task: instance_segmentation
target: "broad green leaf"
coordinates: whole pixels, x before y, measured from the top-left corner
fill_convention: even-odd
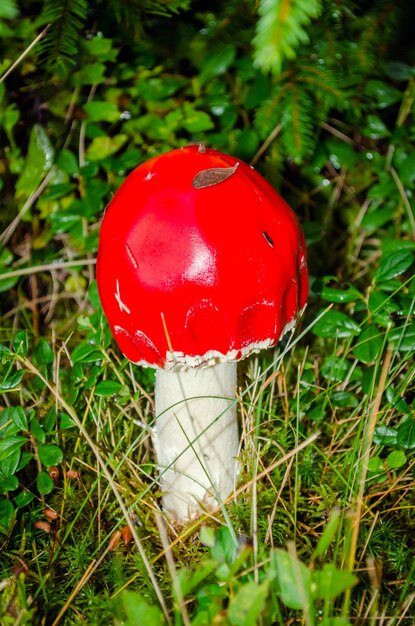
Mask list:
[[[381,119],[381,118],[375,115],[368,115],[367,120],[367,124],[363,131],[364,134],[372,139],[379,139],[391,136],[389,130]]]
[[[211,79],[225,73],[233,63],[236,55],[236,49],[234,45],[228,44],[217,46],[215,50],[207,56],[201,65],[198,81],[202,84]]]
[[[78,72],[76,74],[74,78],[76,84],[80,86],[85,85],[97,85],[102,84],[105,80],[105,74],[106,66],[102,63],[93,63],[87,64]]]
[[[357,335],[360,331],[360,327],[351,317],[341,312],[330,310],[323,314],[316,324],[312,327],[312,331],[315,335],[326,338],[347,338]]]
[[[389,469],[398,469],[404,466],[407,462],[407,458],[404,452],[400,450],[394,450],[387,456],[386,461],[387,465]]]
[[[52,348],[49,343],[45,338],[40,338],[36,346],[35,351],[35,360],[37,365],[47,365],[53,363],[54,359],[54,354]]]
[[[388,61],[384,67],[386,75],[394,80],[401,81],[406,81],[415,75],[415,68],[412,67],[403,62],[399,61]]]
[[[380,445],[389,446],[393,446],[397,445],[397,430],[394,429],[387,426],[378,426],[375,428],[373,440],[375,444]]]
[[[71,358],[74,363],[78,363],[93,362],[98,360],[102,360],[102,353],[97,350],[97,346],[94,344],[86,343],[82,342],[77,345],[71,354]]]
[[[415,449],[415,418],[409,418],[398,427],[397,444],[405,449],[410,450]]]
[[[156,606],[151,606],[145,603],[138,594],[128,591],[123,591],[121,595],[121,600],[123,608],[127,617],[127,621],[123,622],[126,626],[164,626],[166,622],[160,609]]]
[[[399,395],[396,391],[393,385],[389,385],[386,390],[385,394],[388,401],[393,407],[396,410],[400,412],[406,414],[410,414],[411,410],[404,398]]]
[[[16,476],[12,475],[11,475],[0,480],[0,495],[4,495],[8,492],[10,491],[14,491],[18,488],[19,484],[19,482]]]
[[[35,191],[44,176],[51,168],[53,164],[54,154],[54,150],[45,129],[39,124],[34,124],[30,135],[28,151],[24,168],[16,183],[16,198],[20,199],[28,197],[31,193]]]
[[[26,413],[22,407],[17,406],[15,407],[8,407],[8,418],[11,418],[15,424],[19,429],[24,431],[28,429],[28,422]]]
[[[374,79],[368,81],[365,86],[365,94],[374,101],[379,109],[384,109],[398,102],[402,99],[402,92],[388,82],[381,81],[381,80]]]
[[[190,133],[197,133],[208,130],[212,129],[214,125],[209,114],[203,111],[197,111],[190,107],[186,107],[185,111],[185,115],[183,123],[183,127]]]
[[[21,447],[13,452],[5,459],[0,463],[0,470],[4,477],[10,477],[14,475],[18,468],[20,463],[21,457]]]
[[[344,391],[340,391],[338,392],[334,392],[330,394],[330,401],[333,406],[354,408],[358,406],[359,401],[356,395],[350,392]]]
[[[12,504],[9,500],[1,498],[0,503],[0,530],[8,531],[12,523],[15,514],[15,510]]]
[[[13,348],[16,353],[23,356],[27,355],[29,347],[29,343],[27,331],[21,330],[16,333],[13,339]]]
[[[410,322],[412,323],[402,325],[402,326],[392,329],[388,335],[388,339],[390,343],[394,344],[400,351],[411,351],[415,350],[415,322]]]
[[[47,472],[42,471],[37,474],[37,488],[39,493],[43,495],[44,494],[50,494],[54,487],[54,484],[52,479]]]
[[[74,428],[76,425],[70,416],[65,413],[61,413],[59,417],[59,428],[60,430],[64,430],[72,428]]]
[[[391,253],[383,255],[380,259],[379,266],[374,275],[374,280],[378,283],[389,280],[404,273],[412,265],[414,258],[413,253],[409,250],[403,249],[405,250],[397,250]]]
[[[35,497],[35,496],[32,492],[24,490],[19,493],[14,500],[15,504],[20,508],[24,508],[25,507],[31,503]]]
[[[344,381],[351,367],[351,363],[344,359],[334,356],[329,356],[325,360],[321,369],[321,372],[324,378],[327,380],[335,382],[340,382]]]
[[[104,381],[100,381],[97,385],[95,389],[95,394],[99,396],[110,396],[115,394],[119,392],[123,385],[119,381],[111,380],[106,380]]]
[[[14,435],[0,439],[0,463],[6,459],[10,456],[14,454],[16,450],[20,450],[21,447],[27,442],[27,438],[22,436]]]
[[[270,566],[271,570],[275,572],[278,592],[283,603],[288,607],[294,609],[303,609],[311,605],[311,573],[305,565],[299,561],[297,557],[283,550],[278,549],[271,552]]]
[[[315,571],[313,576],[315,585],[314,597],[324,600],[333,600],[339,595],[348,589],[351,589],[358,581],[357,577],[352,574],[351,572],[337,569],[335,565],[331,563],[325,563],[321,571]]]
[[[253,581],[245,584],[238,590],[231,600],[228,609],[228,620],[232,626],[250,626],[258,623],[260,615],[266,604],[269,587],[269,581],[258,584]]]
[[[374,362],[380,356],[384,342],[384,333],[380,331],[375,325],[370,325],[363,329],[355,346],[353,352],[354,356],[362,362],[366,364]]]
[[[8,374],[3,380],[0,380],[0,392],[7,391],[14,389],[18,387],[23,377],[25,372],[23,370],[19,370],[19,371]]]
[[[43,444],[38,447],[38,452],[40,460],[45,467],[50,467],[61,463],[63,459],[63,454],[61,449],[57,446],[53,444]]]
[[[77,158],[73,152],[67,149],[60,152],[57,158],[57,165],[59,169],[68,174],[72,176],[78,174],[79,170],[79,163]]]
[[[114,122],[120,120],[120,113],[116,104],[111,102],[94,100],[85,104],[83,108],[86,113],[88,117],[88,121],[95,122],[103,121],[106,122]]]
[[[126,142],[129,137],[125,134],[119,134],[112,137],[108,136],[103,136],[95,137],[88,148],[86,154],[87,158],[93,161],[105,159],[118,151]]]
[[[319,295],[323,299],[329,302],[338,303],[343,303],[352,302],[363,298],[362,294],[352,285],[349,284],[344,286],[335,286],[339,281],[334,277],[329,276],[317,281],[313,284],[313,291]]]

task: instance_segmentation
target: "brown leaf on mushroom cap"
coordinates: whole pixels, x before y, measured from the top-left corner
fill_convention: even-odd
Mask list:
[[[235,173],[238,167],[239,163],[236,163],[233,167],[225,168],[212,168],[200,171],[193,179],[192,186],[197,189],[200,189],[218,184],[226,180]]]

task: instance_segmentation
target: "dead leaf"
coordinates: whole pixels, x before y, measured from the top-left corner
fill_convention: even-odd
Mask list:
[[[200,171],[194,178],[192,182],[192,186],[196,189],[200,189],[218,184],[226,180],[235,173],[239,165],[239,161],[233,167],[225,168],[212,168]]]

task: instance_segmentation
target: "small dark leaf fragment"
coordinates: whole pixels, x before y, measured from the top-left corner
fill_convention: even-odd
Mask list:
[[[194,178],[192,182],[192,186],[196,189],[200,189],[218,184],[226,180],[235,173],[239,165],[238,161],[233,167],[225,168],[212,168],[204,170],[198,173]]]
[[[262,234],[267,242],[271,247],[274,247],[274,242],[270,235],[265,231],[263,231]]]

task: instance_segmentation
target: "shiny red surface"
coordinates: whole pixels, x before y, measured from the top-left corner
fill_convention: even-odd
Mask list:
[[[195,357],[214,351],[238,359],[255,349],[259,342],[276,343],[283,329],[305,304],[308,290],[304,239],[296,216],[271,186],[247,164],[213,150],[190,146],[155,157],[136,168],[122,185],[107,208],[101,227],[97,264],[97,280],[102,305],[120,349],[132,361],[162,367],[171,351]],[[193,178],[202,170],[231,167],[239,163],[235,172],[223,182],[199,189],[192,187]]]

